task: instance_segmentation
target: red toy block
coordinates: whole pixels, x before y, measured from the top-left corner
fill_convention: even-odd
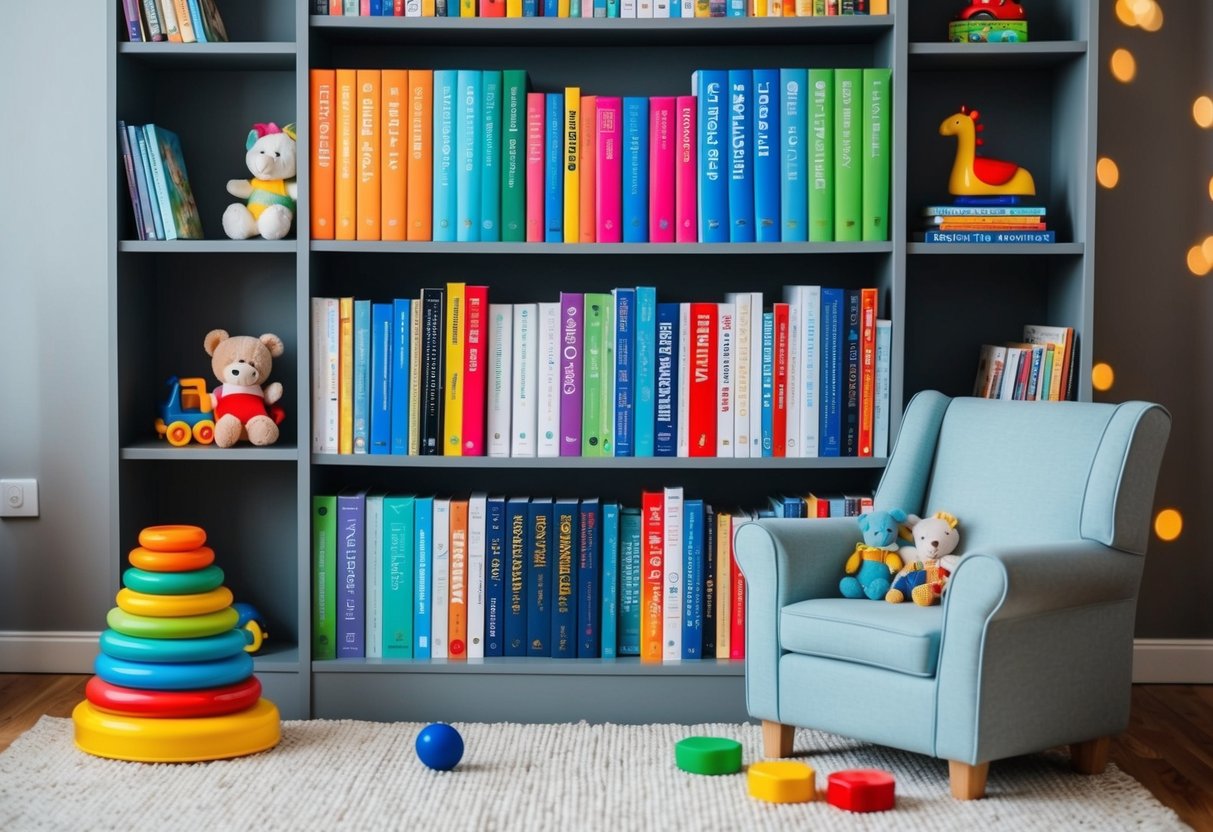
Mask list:
[[[838,808],[853,812],[878,812],[893,809],[895,800],[895,778],[889,773],[881,770],[869,769],[856,769],[832,773],[828,776],[827,799],[828,803]]]

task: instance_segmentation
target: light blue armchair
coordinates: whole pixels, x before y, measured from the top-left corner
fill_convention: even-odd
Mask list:
[[[808,727],[949,760],[952,795],[965,800],[983,796],[990,761],[1069,743],[1074,767],[1089,774],[1103,771],[1110,736],[1126,728],[1129,712],[1134,618],[1156,480],[1171,423],[1167,410],[1152,404],[1032,403],[959,398],[926,391],[913,398],[874,500],[876,509],[902,508],[923,517],[943,509],[959,518],[962,556],[940,606],[840,598],[844,562],[860,537],[855,519],[763,520],[743,525],[735,536],[736,557],[747,581],[746,687],[748,712],[764,722],[764,753],[775,758],[791,755],[794,725]]]

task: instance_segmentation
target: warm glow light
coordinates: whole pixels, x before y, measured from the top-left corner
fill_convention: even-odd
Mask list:
[[[1128,49],[1118,48],[1111,54],[1110,66],[1113,76],[1122,83],[1129,83],[1136,75],[1136,63],[1133,55]]]
[[[1207,129],[1213,126],[1213,100],[1208,96],[1200,96],[1194,102],[1192,106],[1192,114],[1194,119],[1198,126]]]
[[[1196,276],[1203,276],[1207,275],[1213,266],[1209,259],[1205,255],[1202,246],[1194,246],[1189,249],[1187,256],[1187,268]]]
[[[1117,17],[1122,24],[1129,27],[1133,27],[1137,25],[1137,15],[1133,10],[1128,0],[1117,0],[1115,10]]]
[[[1156,516],[1154,523],[1154,530],[1157,537],[1164,541],[1172,541],[1178,538],[1182,531],[1183,521],[1182,514],[1176,509],[1169,508],[1161,510]]]
[[[1209,184],[1209,191],[1210,199],[1213,200],[1213,177],[1211,177]]]
[[[1138,15],[1138,25],[1144,30],[1148,32],[1156,32],[1162,27],[1164,18],[1161,7],[1157,3],[1151,2],[1149,7],[1145,14]]]
[[[1213,263],[1213,234],[1204,240],[1201,247],[1201,251],[1207,262]]]
[[[1091,378],[1093,387],[1098,391],[1105,392],[1112,388],[1114,381],[1114,372],[1112,368],[1109,364],[1101,362],[1094,365],[1091,371]]]
[[[1119,180],[1119,170],[1117,164],[1111,159],[1107,157],[1103,157],[1098,160],[1096,169],[1097,179],[1100,185],[1106,188],[1115,188]]]
[[[1128,0],[1127,4],[1135,18],[1140,18],[1149,13],[1151,8],[1155,5],[1155,0]]]

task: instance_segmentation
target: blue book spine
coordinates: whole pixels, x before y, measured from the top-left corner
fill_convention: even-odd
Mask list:
[[[1021,198],[1015,195],[993,195],[991,196],[957,196],[953,197],[953,202],[958,205],[987,206],[994,205],[1003,206],[1020,204]]]
[[[563,121],[565,113],[563,93],[547,93],[545,101],[545,161],[544,238],[546,242],[563,242],[563,174],[564,138]]]
[[[527,656],[527,599],[530,539],[529,512],[529,500],[525,498],[509,499],[506,508],[506,574],[504,578],[504,598],[503,655],[508,656]]]
[[[154,146],[149,142],[144,129],[133,128],[136,138],[140,159],[140,165],[144,174],[143,178],[146,184],[146,191],[151,208],[154,235],[149,235],[149,239],[166,240],[162,214],[160,210],[159,200],[152,170],[150,152],[156,152]]]
[[[382,16],[382,12],[383,0],[369,0],[369,16]],[[388,0],[389,5],[392,0]]]
[[[746,17],[748,13],[746,0],[728,0],[727,13],[727,17]]]
[[[729,96],[728,117],[729,152],[728,157],[728,191],[729,241],[734,242],[751,242],[755,241],[754,218],[754,194],[753,83],[753,72],[748,69],[730,69],[728,73]]]
[[[648,242],[649,166],[648,162],[649,142],[649,103],[647,98],[630,96],[623,99],[622,215],[623,223],[623,242]]]
[[[557,0],[543,0],[543,17],[558,17],[558,4]]]
[[[755,69],[753,73],[754,99],[753,115],[754,155],[754,185],[755,239],[759,242],[779,242],[781,238],[781,144],[780,69]]]
[[[482,70],[458,70],[457,78],[456,121],[456,240],[461,242],[478,241],[480,233],[481,176],[483,120],[481,112],[481,92]]]
[[[1054,243],[1056,239],[1056,230],[1027,230],[1023,231],[1011,230],[1001,230],[997,231],[925,231],[924,242],[931,243],[978,243],[993,244],[1016,243]]]
[[[761,383],[760,394],[761,416],[761,449],[763,457],[771,457],[773,453],[773,425],[774,403],[773,395],[774,377],[774,315],[770,311],[762,314],[761,361]]]
[[[455,175],[456,139],[455,132],[456,94],[458,70],[442,69],[433,72],[433,140],[432,144],[433,164],[432,189],[432,239],[436,242],[451,242],[456,240],[456,188]]]
[[[191,18],[194,23],[195,36],[198,43],[207,43],[208,41],[205,32],[204,20],[197,0],[189,0],[188,4]]]
[[[538,0],[523,0],[523,17],[535,17],[539,16],[539,12],[540,6]]]
[[[502,133],[503,91],[502,70],[484,70],[482,81],[482,119],[481,158],[480,218],[479,241],[496,242],[501,240],[501,203]]]
[[[697,97],[698,153],[699,176],[698,191],[699,242],[728,242],[730,238],[729,223],[729,189],[726,174],[727,153],[726,88],[728,81],[728,72],[724,70],[697,70],[694,85]]]
[[[593,0],[592,7],[592,16],[595,18],[604,18],[608,17],[607,0]]]
[[[391,450],[391,435],[392,381],[394,357],[393,342],[393,304],[375,302],[372,306],[370,418],[370,442],[369,453],[374,454],[389,454]]]
[[[821,339],[820,384],[821,402],[819,418],[819,457],[840,457],[841,445],[841,428],[843,381],[843,345],[845,322],[845,293],[843,289],[821,288]]]
[[[681,658],[686,659],[698,659],[703,657],[704,573],[704,516],[705,508],[703,500],[685,500],[683,510],[683,584],[682,649]]]
[[[678,352],[680,311],[678,303],[658,303],[656,325],[655,407],[654,422],[654,455],[658,457],[672,457],[677,455],[678,405],[677,401],[678,385]]]
[[[526,619],[527,646],[526,655],[536,657],[551,657],[552,596],[553,514],[553,501],[548,498],[535,498],[530,503],[528,515],[529,539],[529,554],[526,600],[527,604]]]
[[[602,567],[601,540],[602,534],[599,502],[595,497],[581,501],[578,528],[579,534],[578,557],[576,570],[577,584],[577,658],[597,658],[601,656],[601,585]]]
[[[412,659],[413,655],[413,614],[411,605],[414,595],[415,498],[411,496],[386,495],[383,502],[383,635],[382,658]]]
[[[433,555],[432,530],[433,497],[418,497],[414,503],[415,519],[415,573],[413,606],[414,624],[414,659],[427,659],[431,657],[431,624],[432,561]]]
[[[390,421],[390,453],[396,455],[407,455],[409,438],[409,396],[411,353],[410,339],[411,335],[411,299],[395,299],[392,305],[393,322]]]
[[[599,641],[602,658],[617,658],[617,641],[619,606],[619,507],[617,503],[608,502],[602,505],[601,542],[601,580],[600,635]]]
[[[781,240],[785,242],[805,242],[807,238],[807,189],[805,159],[807,148],[807,112],[805,104],[807,85],[807,69],[780,69],[779,132],[781,145],[780,191],[781,205]]]
[[[654,287],[641,286],[636,289],[634,385],[635,383],[635,457],[654,457],[656,338],[656,320],[657,312],[656,291]]]
[[[625,508],[620,510],[619,551],[619,564],[620,578],[618,652],[619,656],[638,656],[640,652],[641,590],[641,518],[639,508]]]
[[[576,499],[556,499],[553,508],[553,525],[554,545],[551,558],[552,582],[551,586],[552,608],[551,620],[550,653],[553,658],[576,658],[578,641],[578,581],[577,570],[579,538],[579,507]]]
[[[485,625],[485,657],[495,657],[504,656],[504,608],[507,561],[507,523],[505,498],[501,497],[490,497],[487,502],[486,533],[485,601],[484,605]]]
[[[636,290],[628,288],[615,289],[615,395],[614,399],[615,441],[614,455],[618,457],[634,456],[635,450],[635,336]]]
[[[370,410],[371,348],[371,300],[356,300],[354,304],[354,349],[353,370],[354,374],[353,395],[353,445],[354,453],[369,453],[370,428],[369,422]]]
[[[337,501],[338,536],[338,570],[337,658],[363,658],[365,654],[365,611],[366,607],[365,540],[365,506],[366,490],[340,492]]]

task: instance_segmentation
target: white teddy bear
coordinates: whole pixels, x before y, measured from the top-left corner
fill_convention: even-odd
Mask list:
[[[223,213],[222,224],[227,237],[234,239],[247,239],[258,235],[267,240],[283,239],[289,232],[293,221],[298,191],[295,179],[297,168],[295,124],[281,128],[272,123],[256,124],[249,133],[246,142],[246,164],[254,179],[229,179],[226,190],[234,196],[245,200],[247,204],[233,203]]]

